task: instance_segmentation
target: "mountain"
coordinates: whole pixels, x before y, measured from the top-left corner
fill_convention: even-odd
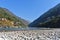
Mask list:
[[[29,24],[29,27],[33,27],[44,28],[60,28],[60,3],[58,4],[54,7],[50,9],[38,18],[36,20]]]
[[[16,28],[21,27],[27,27],[29,23],[29,22],[13,14],[12,12],[5,8],[0,7],[0,27],[11,27],[15,28],[16,26]]]

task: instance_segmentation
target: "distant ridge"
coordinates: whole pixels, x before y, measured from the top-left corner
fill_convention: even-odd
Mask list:
[[[35,27],[46,28],[60,28],[60,3],[58,4],[54,7],[49,10],[37,19],[28,25],[31,27]]]

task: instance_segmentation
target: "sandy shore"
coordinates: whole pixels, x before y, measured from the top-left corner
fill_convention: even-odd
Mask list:
[[[52,29],[50,30],[26,30],[14,31],[9,31],[3,32],[5,31],[1,32],[0,33],[0,40],[60,40],[60,29]]]

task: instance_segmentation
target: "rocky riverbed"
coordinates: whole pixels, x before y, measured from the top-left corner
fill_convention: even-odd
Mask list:
[[[1,31],[0,34],[0,40],[60,40],[60,29],[53,29],[49,30],[26,30],[14,31]]]

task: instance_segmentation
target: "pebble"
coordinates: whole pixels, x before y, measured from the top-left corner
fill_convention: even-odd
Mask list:
[[[0,32],[0,40],[60,40],[60,31],[57,31],[60,30],[60,29],[58,29],[56,30],[24,30],[16,31],[12,31]]]

